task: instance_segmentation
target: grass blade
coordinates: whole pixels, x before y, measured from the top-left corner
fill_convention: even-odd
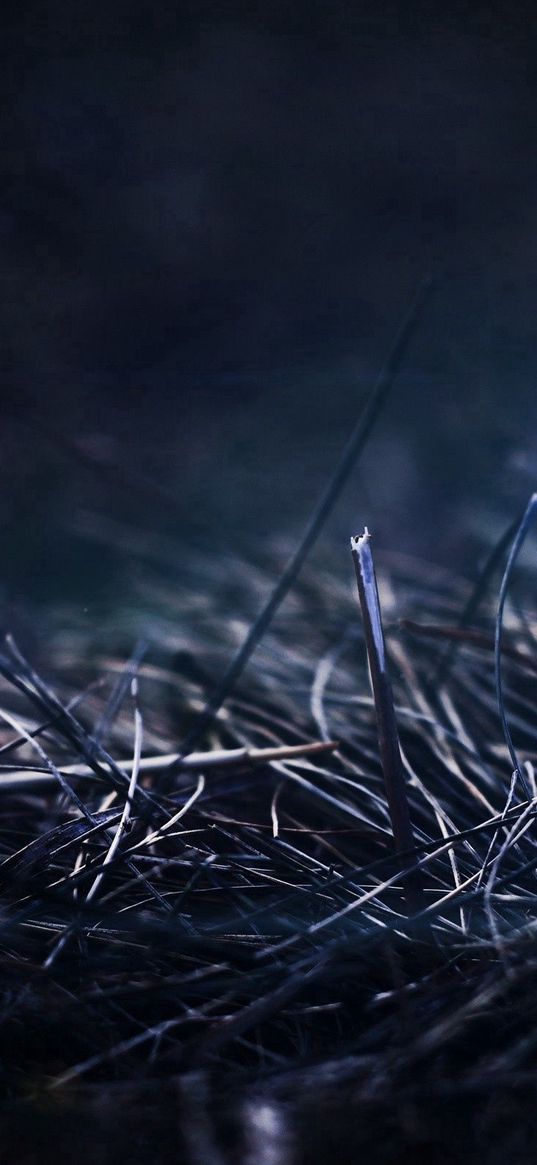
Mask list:
[[[381,613],[373,559],[370,546],[370,535],[366,527],[363,535],[351,539],[351,548],[356,574],[376,715],[379,746],[387,798],[396,849],[398,853],[411,850],[415,844],[407,798],[404,771],[401,755],[391,686],[388,673]],[[422,907],[422,887],[420,874],[415,872],[405,877],[405,895],[409,907],[413,912]]]

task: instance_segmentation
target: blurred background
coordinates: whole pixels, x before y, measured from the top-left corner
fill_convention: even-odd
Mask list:
[[[537,14],[532,4],[280,2],[134,2],[36,1],[3,9],[0,77],[4,123],[0,203],[3,357],[0,511],[1,589],[6,602],[73,600],[86,610],[134,570],[141,549],[166,542],[176,565],[195,551],[262,558],[268,539],[295,541],[371,389],[403,314],[424,275],[438,278],[389,402],[327,528],[325,542],[347,567],[347,536],[367,522],[382,547],[453,565],[472,576],[480,549],[521,509],[535,484],[537,332]]]

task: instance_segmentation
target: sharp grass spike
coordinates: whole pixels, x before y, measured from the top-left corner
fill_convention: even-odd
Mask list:
[[[351,538],[351,550],[355,568],[377,723],[379,747],[386,791],[395,844],[397,852],[411,851],[415,843],[410,815],[391,686],[388,671],[379,597],[369,533],[366,526],[363,535]],[[423,888],[419,871],[405,876],[405,895],[410,910],[417,911],[423,906]]]

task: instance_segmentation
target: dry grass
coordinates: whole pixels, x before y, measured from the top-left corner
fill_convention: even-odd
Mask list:
[[[468,631],[456,630],[469,590],[458,579],[401,560],[384,563],[379,583],[416,852],[396,861],[377,744],[374,712],[354,589],[344,548],[336,568],[316,562],[289,596],[225,704],[205,728],[200,750],[223,750],[206,763],[165,765],[195,723],[269,585],[268,575],[242,563],[196,562],[182,590],[166,591],[143,576],[141,602],[154,612],[147,646],[128,655],[132,621],[87,632],[69,611],[51,625],[42,679],[8,639],[2,648],[0,791],[3,801],[1,962],[5,1113],[70,1111],[79,1104],[103,1112],[130,1095],[132,1111],[146,1107],[148,1129],[178,1088],[184,1160],[316,1161],[308,1096],[322,1089],[327,1115],[339,1092],[340,1153],[365,1146],[371,1160],[389,1160],[393,1144],[436,1141],[436,1106],[457,1096],[464,1112],[484,1113],[474,1100],[505,1088],[531,1089],[536,1063],[535,946],[537,887],[534,691],[536,615],[526,596],[507,610],[503,659],[503,697],[529,799],[514,779],[497,707],[494,664],[495,601],[481,607]],[[424,906],[409,917],[402,886],[419,863]],[[339,748],[260,758],[248,750],[287,749],[338,740]],[[218,1097],[233,1095],[234,1128],[220,1129]],[[439,661],[454,640],[458,650],[441,685],[435,679]],[[383,1145],[370,1143],[369,1117],[392,1129]],[[318,1153],[331,1151],[326,1124],[318,1134]],[[265,1122],[274,1153],[259,1148]],[[469,1138],[477,1136],[475,1120],[468,1118]],[[420,1109],[427,1094],[429,1117]]]

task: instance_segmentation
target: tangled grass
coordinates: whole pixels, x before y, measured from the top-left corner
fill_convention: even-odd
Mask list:
[[[153,612],[148,643],[133,650],[132,620],[88,632],[70,611],[51,624],[43,679],[8,637],[0,654],[0,792],[3,808],[1,895],[4,1126],[21,1159],[32,1160],[25,1140],[28,1114],[43,1137],[56,1124],[68,1146],[73,1123],[89,1137],[80,1158],[204,1162],[292,1163],[338,1159],[400,1160],[424,1145],[431,1160],[500,1160],[500,1149],[532,1161],[528,1112],[537,1062],[535,772],[535,612],[524,576],[506,610],[503,649],[503,697],[525,787],[515,777],[498,710],[494,668],[495,596],[460,627],[470,587],[447,573],[396,557],[381,564],[380,591],[415,851],[396,855],[378,748],[374,708],[355,590],[343,549],[338,564],[321,559],[306,568],[222,708],[206,723],[195,755],[179,753],[256,611],[273,575],[244,562],[192,561],[180,591],[142,577],[140,602]],[[403,884],[418,863],[421,872],[422,908],[409,912]],[[61,1159],[58,1139],[35,1160]],[[527,1159],[520,1137],[530,1137]]]
[[[470,1162],[535,1161],[537,1045],[535,975],[536,813],[534,698],[537,618],[527,577],[516,603],[507,587],[537,501],[497,544],[476,590],[450,573],[400,558],[385,559],[379,576],[394,707],[384,667],[384,642],[371,565],[357,568],[365,641],[351,573],[325,543],[312,566],[311,551],[387,399],[429,291],[422,286],[300,541],[283,559],[279,550],[254,563],[165,552],[166,570],[150,571],[163,546],[150,532],[118,531],[126,560],[138,562],[124,611],[89,627],[78,611],[53,609],[40,660],[29,662],[9,635],[0,647],[0,788],[4,826],[0,843],[0,990],[3,1048],[0,1120],[8,1165],[69,1161],[206,1165],[319,1165],[334,1157],[340,1162]],[[486,587],[514,538],[498,600]],[[118,532],[90,519],[86,534],[118,542]]]

